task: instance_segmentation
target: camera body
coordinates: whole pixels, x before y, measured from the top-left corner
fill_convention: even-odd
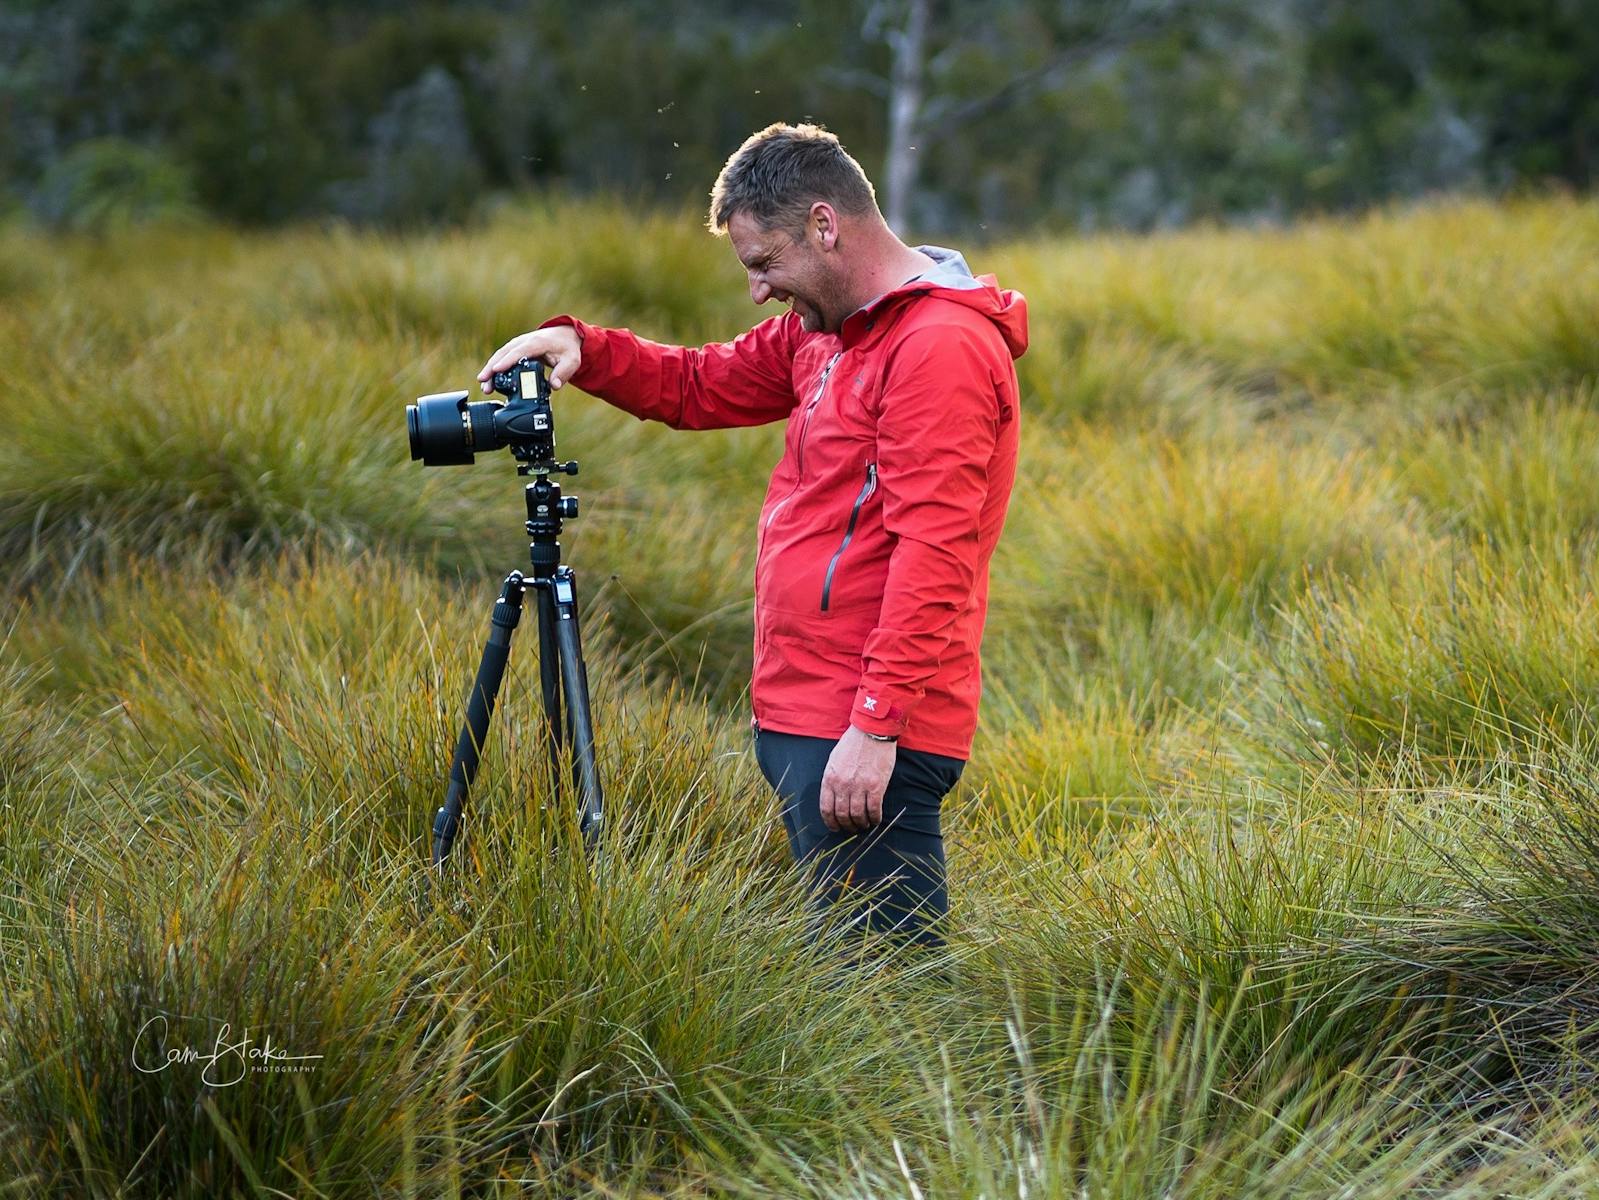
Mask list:
[[[411,458],[430,466],[472,464],[476,453],[508,447],[521,465],[520,472],[541,474],[564,469],[555,459],[553,412],[549,403],[550,391],[543,361],[523,358],[511,368],[492,375],[492,389],[505,399],[472,402],[467,391],[440,393],[421,397],[406,409]]]

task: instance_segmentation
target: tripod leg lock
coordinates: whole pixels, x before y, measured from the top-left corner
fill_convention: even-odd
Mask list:
[[[519,571],[513,571],[504,582],[501,593],[495,604],[491,614],[491,624],[506,630],[515,629],[520,622],[526,585],[524,577]]]
[[[438,867],[450,853],[458,831],[466,789],[458,779],[451,778],[444,804],[437,810],[433,826],[433,864]]]

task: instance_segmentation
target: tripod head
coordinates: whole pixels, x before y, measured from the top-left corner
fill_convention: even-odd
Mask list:
[[[554,416],[550,401],[550,391],[543,361],[523,358],[510,370],[493,374],[492,388],[508,398],[501,413],[514,413],[506,423],[523,435],[507,443],[518,463],[518,475],[533,475],[535,480],[524,488],[527,516],[525,527],[530,537],[530,555],[533,580],[549,580],[559,568],[561,552],[558,540],[564,519],[574,519],[580,514],[577,497],[563,497],[560,483],[550,481],[551,473],[578,474],[579,466],[575,460],[561,462],[555,458]]]
[[[525,528],[531,539],[529,546],[533,580],[550,579],[560,567],[561,551],[559,540],[563,520],[576,518],[580,513],[577,497],[562,497],[560,484],[550,480],[547,473],[537,473],[535,481],[524,488],[527,513]],[[563,464],[571,469],[569,473],[575,474],[577,463]],[[518,468],[520,474],[530,473],[526,464]]]

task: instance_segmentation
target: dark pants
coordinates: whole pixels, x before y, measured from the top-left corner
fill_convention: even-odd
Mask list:
[[[863,907],[851,920],[873,930],[891,930],[921,945],[940,946],[943,942],[941,926],[949,908],[939,807],[958,781],[966,761],[922,751],[899,749],[883,802],[882,822],[864,833],[828,830],[820,815],[820,788],[826,765],[837,740],[756,729],[756,761],[778,795],[794,861],[809,868],[814,910],[820,916],[833,904],[859,897]]]

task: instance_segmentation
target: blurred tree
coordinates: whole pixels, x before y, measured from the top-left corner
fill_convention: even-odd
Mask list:
[[[1462,3],[1433,3],[1426,22],[1430,42],[1437,47],[1437,72],[1442,86],[1484,133],[1483,152],[1491,177],[1501,185],[1525,178],[1555,177],[1579,187],[1593,186],[1599,165],[1599,12],[1586,0],[1468,0]]]
[[[908,222],[919,178],[919,164],[942,142],[957,136],[972,122],[1022,106],[1059,88],[1072,69],[1150,36],[1170,20],[1183,0],[1084,0],[1060,5],[1033,29],[1043,40],[1008,38],[1010,19],[1023,5],[967,2],[935,13],[932,0],[871,0],[867,5],[862,34],[867,41],[881,41],[889,47],[891,67],[886,80],[856,73],[861,80],[887,100],[888,134],[884,157],[885,215],[891,227],[902,230]],[[975,89],[956,90],[952,77],[960,55],[973,44],[1001,45],[1001,53],[1021,56],[1014,69],[997,71]]]
[[[1547,179],[1591,187],[1599,128],[1599,27],[1588,0],[1192,0],[804,0],[783,9],[719,0],[425,0],[6,0],[0,8],[0,192],[46,204],[39,191],[73,146],[109,136],[151,150],[188,177],[206,209],[235,221],[276,222],[337,210],[367,219],[459,219],[477,189],[552,185],[623,192],[637,200],[700,204],[722,161],[752,131],[774,120],[821,120],[873,170],[895,228],[1039,224],[1155,226],[1199,218],[1276,219],[1307,207],[1341,209],[1442,188],[1505,188]],[[414,165],[431,154],[441,166],[433,179]]]
[[[371,122],[363,175],[332,184],[327,195],[335,212],[356,219],[403,225],[459,218],[470,210],[481,175],[479,161],[472,151],[460,86],[446,70],[436,65],[428,67],[414,84],[391,94],[382,112]]]

